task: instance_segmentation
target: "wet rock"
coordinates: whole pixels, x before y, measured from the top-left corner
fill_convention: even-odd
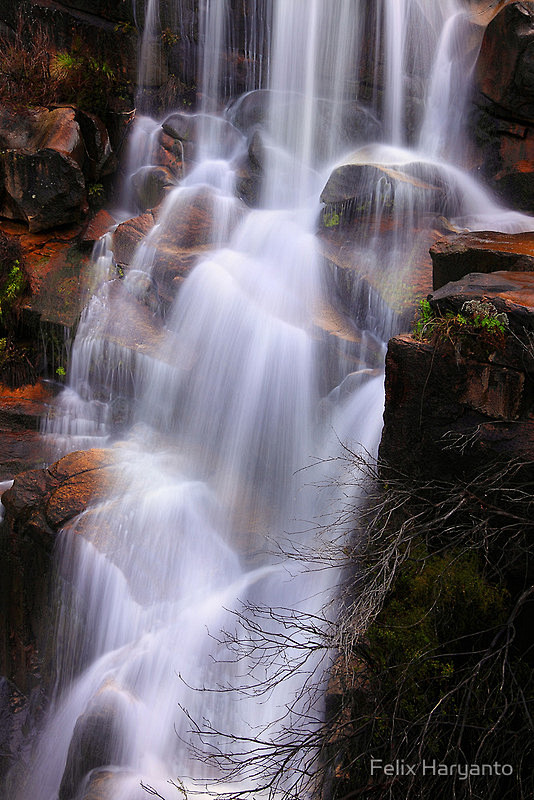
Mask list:
[[[503,338],[490,341],[476,334],[455,340],[447,337],[433,345],[415,339],[408,334],[390,340],[386,362],[386,404],[380,454],[383,459],[398,468],[437,477],[458,476],[458,470],[477,470],[490,459],[509,458],[534,460],[534,336],[534,273],[495,272],[490,274],[468,275],[460,282],[451,282],[430,296],[431,304],[439,314],[459,313],[465,301],[475,299],[490,301],[498,311],[508,313],[509,327]],[[454,444],[459,442],[462,447],[461,464]]]
[[[130,265],[135,251],[140,242],[145,238],[154,225],[154,216],[149,212],[136,217],[132,218],[120,224],[113,234],[112,247],[115,259],[120,265]]]
[[[82,247],[78,240],[81,229],[77,228],[51,234],[25,234],[20,237],[26,271],[29,277],[31,293],[22,308],[23,317],[35,325],[35,321],[70,328],[77,322],[86,297],[86,292],[91,280],[91,254],[87,247]],[[62,343],[65,331],[61,337]]]
[[[84,714],[79,717],[76,723],[69,748],[66,764],[59,791],[59,800],[70,800],[77,795],[83,779],[93,770],[108,765],[120,765],[123,758],[124,740],[127,736],[128,718],[132,718],[133,699],[109,683],[99,691]]]
[[[442,314],[450,311],[457,314],[466,301],[477,299],[489,299],[499,313],[507,313],[510,328],[517,333],[521,333],[526,330],[534,331],[534,272],[505,272],[499,271],[486,274],[480,273],[469,274],[459,281],[449,283],[442,287],[431,295],[430,302]]]
[[[93,770],[89,776],[87,786],[84,790],[80,800],[116,800],[120,797],[124,800],[146,800],[147,792],[141,784],[138,774],[129,773],[127,769],[121,770],[114,768],[112,772],[103,768]]]
[[[116,791],[116,772],[108,771],[104,769],[94,769],[90,777],[87,787],[83,792],[82,800],[112,800]]]
[[[164,209],[158,219],[161,229],[158,246],[185,249],[197,248],[226,242],[246,210],[235,201],[222,198],[207,187],[188,190],[178,197],[173,199],[173,203]]]
[[[469,273],[486,273],[498,271],[534,271],[534,233],[530,232],[515,234],[501,233],[490,231],[464,233],[440,238],[430,249],[433,267],[433,287],[435,291],[449,282],[460,280]]]
[[[389,338],[392,330],[407,329],[412,325],[414,307],[418,299],[427,295],[432,290],[432,270],[429,249],[439,235],[437,230],[408,228],[409,246],[400,264],[392,271],[386,253],[399,250],[399,239],[395,226],[384,225],[383,221],[372,218],[365,224],[340,225],[334,228],[320,230],[320,245],[327,269],[326,275],[330,286],[343,310],[363,329],[371,331],[385,339]],[[370,260],[366,240],[372,240],[377,234],[381,236],[385,257],[383,261]]]
[[[187,163],[185,153],[185,145],[180,141],[161,130],[158,140],[159,145],[154,157],[154,163],[169,170],[176,182],[184,177]]]
[[[160,204],[168,192],[176,183],[173,173],[165,167],[159,166],[144,167],[137,171],[132,177],[132,183],[136,205],[143,211],[155,208],[156,206]]]
[[[57,530],[68,521],[84,511],[91,504],[97,502],[105,497],[109,491],[113,481],[115,473],[112,467],[97,466],[91,465],[85,470],[81,472],[81,465],[77,467],[80,471],[64,480],[57,488],[52,491],[45,510],[46,521],[52,528]]]
[[[449,185],[449,179],[439,166],[424,162],[410,161],[391,148],[379,146],[361,148],[333,170],[321,194],[321,200],[326,206],[324,219],[326,227],[334,215],[346,222],[375,210],[385,215],[424,212],[432,214],[450,216],[459,211],[459,201],[455,195],[454,186]]]
[[[38,511],[44,511],[46,522],[43,539],[49,547],[53,541],[52,533],[57,530],[68,520],[82,512],[90,503],[93,497],[99,497],[109,485],[111,474],[109,470],[115,460],[112,451],[94,449],[71,453],[58,461],[47,469],[32,470],[17,476],[13,485],[3,496],[2,501],[6,509],[6,517],[18,530]]]
[[[240,96],[228,109],[228,115],[231,122],[240,130],[247,133],[266,122],[272,95],[271,91],[266,90],[256,90]]]
[[[204,191],[200,190],[190,194],[183,202],[176,203],[168,211],[163,222],[162,236],[160,241],[164,244],[180,248],[192,248],[214,243],[218,238],[217,226],[213,215],[214,209],[213,198],[208,190]]]
[[[247,135],[252,135],[258,127],[265,123],[272,107],[276,108],[281,117],[292,112],[297,106],[295,96],[278,92],[274,93],[268,90],[256,90],[247,93],[238,98],[228,110],[228,117],[233,124]],[[339,113],[340,131],[341,143],[348,147],[357,143],[379,140],[381,132],[380,124],[367,108],[356,102],[349,102],[344,104]],[[323,139],[327,142],[331,131],[331,124],[333,103],[326,99],[317,101],[314,111],[318,127],[323,129]]]
[[[472,118],[473,131],[478,151],[478,168],[484,178],[501,197],[514,207],[531,212],[534,208],[534,193],[532,176],[534,160],[534,8],[530,2],[514,2],[506,5],[487,26],[476,65],[474,107]]]
[[[118,362],[122,362],[122,368],[126,373],[124,377],[125,383],[124,391],[131,395],[134,391],[133,379],[136,372],[136,360],[145,355],[157,358],[164,336],[162,320],[145,301],[139,302],[135,290],[128,291],[127,280],[113,280],[106,286],[99,326],[99,331],[102,341],[113,346],[107,347],[100,353],[101,363],[94,363],[94,390],[97,391],[97,379],[102,380],[101,389],[104,397],[109,397],[111,386],[106,382],[113,379],[113,372],[118,366]],[[145,284],[141,283],[140,290],[144,291]],[[131,382],[126,381],[126,376],[130,376]]]
[[[0,214],[11,219],[19,219],[28,223],[30,231],[37,231],[77,221],[87,208],[83,167],[85,155],[85,146],[74,108],[58,108],[51,111],[44,109],[31,117],[22,116],[22,125],[26,140],[24,148],[13,149],[14,140],[8,141],[8,147],[0,152],[0,176],[4,189],[4,195],[0,209]],[[33,124],[26,137],[28,120]]]
[[[172,138],[185,142],[193,141],[196,139],[197,127],[197,119],[196,115],[188,114],[180,112],[176,112],[168,117],[162,124],[162,128],[165,133]]]
[[[82,235],[82,241],[85,243],[91,244],[97,241],[115,225],[115,220],[107,210],[101,209],[89,221]]]
[[[44,149],[37,153],[27,153],[19,151],[8,150],[0,154],[0,179],[4,184],[5,196],[0,212],[6,218],[23,220],[28,223],[29,230],[33,232],[78,221],[87,208],[86,204],[85,183],[82,172],[78,164],[67,155],[50,149]]]
[[[197,145],[202,138],[216,144],[217,150],[216,156],[225,159],[231,158],[242,147],[243,139],[236,127],[228,121],[219,117],[203,114],[188,114],[181,112],[176,112],[168,117],[162,124],[163,131],[169,136],[183,143],[185,150],[185,156],[187,160],[195,158],[195,150],[190,145]]]
[[[261,196],[261,189],[266,161],[265,145],[260,131],[255,131],[250,140],[246,157],[242,159],[237,173],[236,186],[236,193],[249,207],[258,207]]]
[[[4,191],[0,207],[0,214],[8,218],[25,221],[32,232],[48,229],[79,221],[87,210],[86,185],[99,180],[113,171],[116,165],[114,160],[106,127],[96,116],[69,106],[51,109],[40,108],[30,112],[1,111],[0,116],[0,176]]]
[[[34,131],[31,146],[36,152],[46,148],[66,154],[81,167],[84,161],[85,147],[80,127],[76,119],[76,111],[71,108],[58,108],[47,112],[38,118]]]
[[[210,248],[201,248],[181,249],[173,247],[160,246],[157,251],[152,272],[152,276],[159,301],[164,305],[165,311],[171,305],[183,281],[195,266],[201,257],[207,253]]]
[[[220,198],[207,188],[186,191],[169,204],[157,209],[158,233],[148,244],[146,256],[150,263],[136,265],[140,268],[151,266],[150,287],[144,293],[138,281],[141,301],[154,311],[153,288],[164,313],[174,299],[183,279],[187,276],[198,260],[209,248],[222,241],[226,241],[244,213],[244,208],[236,201],[229,201],[221,211],[217,204]],[[134,255],[137,247],[145,238],[154,225],[154,215],[149,212],[124,222],[118,226],[113,235],[113,250],[116,261],[125,269],[131,265],[135,266]]]
[[[476,81],[478,90],[495,105],[508,112],[517,119],[534,119],[534,8],[530,2],[513,2],[505,6],[487,26],[476,67]]]
[[[23,694],[28,694],[40,681],[36,670],[47,642],[47,634],[51,619],[43,617],[43,609],[48,607],[48,583],[53,549],[59,527],[83,511],[105,493],[119,476],[111,473],[115,458],[112,451],[94,449],[84,452],[71,453],[47,469],[35,469],[17,475],[12,487],[3,494],[2,501],[5,508],[4,532],[6,548],[5,556],[1,563],[0,582],[3,587],[3,614],[0,620],[0,673],[8,677]]]
[[[97,181],[115,171],[117,164],[113,153],[107,128],[98,117],[86,111],[75,109],[76,119],[82,134],[85,149],[84,172],[87,181]]]
[[[2,460],[0,464],[0,481],[12,479],[18,473],[44,465],[45,455],[42,439],[39,434],[40,424],[48,405],[53,400],[53,391],[45,384],[41,382],[34,385],[27,386],[12,390],[0,386],[0,450],[2,454]]]

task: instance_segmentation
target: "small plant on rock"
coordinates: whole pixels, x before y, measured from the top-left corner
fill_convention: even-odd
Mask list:
[[[420,301],[419,316],[414,327],[414,337],[419,340],[427,342],[435,346],[451,343],[457,353],[463,346],[476,344],[480,345],[487,351],[501,349],[505,343],[505,334],[508,328],[508,318],[506,314],[498,311],[494,304],[489,301],[476,299],[464,302],[459,313],[448,312],[441,314],[427,299]]]

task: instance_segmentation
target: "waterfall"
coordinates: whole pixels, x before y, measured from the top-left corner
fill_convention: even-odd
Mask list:
[[[360,370],[355,375],[356,352],[331,348],[316,319],[335,304],[326,282],[316,227],[321,211],[320,196],[332,167],[356,146],[348,120],[355,96],[366,97],[356,68],[362,59],[374,64],[384,86],[368,93],[367,122],[380,132],[377,147],[365,149],[366,162],[398,169],[415,160],[439,169],[458,198],[462,218],[481,225],[500,211],[481,188],[445,161],[444,141],[455,127],[443,128],[436,81],[430,87],[429,113],[418,129],[419,152],[407,151],[406,123],[414,93],[407,80],[430,73],[436,44],[459,8],[452,0],[384,0],[370,5],[362,0],[254,0],[244,4],[244,55],[250,62],[244,97],[233,97],[233,74],[224,71],[225,57],[236,48],[233,21],[238,4],[223,0],[203,0],[199,5],[201,104],[193,116],[198,124],[197,150],[184,178],[169,194],[123,281],[111,277],[113,255],[109,238],[101,242],[94,261],[100,284],[84,311],[73,349],[68,384],[44,430],[58,453],[98,445],[114,447],[119,475],[106,500],[88,510],[60,533],[56,554],[57,652],[50,670],[57,677],[47,713],[28,764],[13,772],[11,794],[17,800],[82,800],[98,779],[115,800],[144,798],[141,781],[172,797],[166,780],[202,781],[207,795],[255,788],[258,778],[242,753],[247,739],[284,744],[319,726],[329,659],[310,658],[296,674],[287,667],[306,645],[307,632],[287,620],[304,613],[330,623],[338,576],[330,570],[309,572],[305,559],[287,562],[275,552],[288,540],[293,550],[313,548],[319,520],[335,515],[335,490],[319,491],[316,484],[331,476],[320,459],[336,459],[341,439],[375,453],[382,423],[383,379],[369,353],[383,357],[384,341],[400,324],[383,297],[368,292],[352,300],[361,331]],[[382,239],[375,225],[390,204],[381,183],[370,188],[372,215],[361,219],[362,261],[381,271],[403,271],[427,202],[414,188],[395,196],[394,234]],[[177,223],[195,205],[210,212],[208,243],[164,316],[149,304],[156,251],[176,233]],[[287,644],[271,658],[259,630],[242,659],[235,662],[220,641],[247,609],[273,608],[265,637]],[[262,146],[264,179],[257,208],[249,209],[236,196],[237,173],[255,135]],[[188,747],[201,745],[194,724],[222,734],[214,741],[217,754],[243,766],[221,787],[225,773],[192,758]],[[144,117],[133,137],[132,173],[149,163],[160,122]],[[141,82],[152,81],[150,54],[157,50],[158,3],[149,0]],[[148,296],[141,317],[130,317],[141,290]],[[243,118],[261,102],[257,122],[245,129]],[[254,646],[265,655],[263,664],[254,658]],[[141,339],[144,328],[154,333],[151,342]],[[421,43],[420,23],[429,39]],[[518,214],[508,224],[522,225]],[[356,325],[346,322],[356,340]]]

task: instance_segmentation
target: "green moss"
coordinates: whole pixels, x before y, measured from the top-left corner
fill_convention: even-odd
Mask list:
[[[21,268],[18,259],[11,267],[0,291],[0,322],[3,326],[6,320],[6,316],[11,310],[16,300],[21,297],[26,287],[26,280]]]
[[[381,667],[389,670],[393,688],[403,670],[410,664],[409,682],[413,690],[407,702],[414,710],[427,697],[443,691],[443,680],[451,677],[454,671],[455,654],[462,650],[468,637],[480,637],[504,622],[508,609],[509,597],[505,589],[490,582],[482,573],[475,553],[453,551],[438,555],[429,555],[424,545],[420,544],[414,549],[407,566],[401,573],[387,602],[368,634],[374,659]]]

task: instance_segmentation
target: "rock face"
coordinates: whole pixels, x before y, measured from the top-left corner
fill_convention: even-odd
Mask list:
[[[108,490],[113,477],[114,454],[110,451],[91,450],[86,452],[71,453],[47,469],[32,470],[18,475],[11,489],[4,493],[2,500],[6,510],[2,539],[5,556],[2,562],[2,604],[4,608],[0,651],[2,659],[0,673],[8,677],[22,693],[28,694],[36,683],[34,675],[39,659],[39,648],[43,640],[43,626],[52,621],[43,619],[42,610],[48,607],[48,580],[50,568],[50,557],[58,529],[68,521],[86,509],[88,505]]]
[[[182,282],[203,254],[216,245],[227,240],[233,230],[243,216],[244,208],[239,201],[227,203],[223,200],[223,209],[218,204],[217,193],[207,188],[186,190],[168,206],[155,209],[125,221],[118,226],[113,235],[112,246],[116,262],[125,273],[130,269],[145,269],[149,266],[154,293],[155,309],[160,306],[164,314],[175,297]],[[152,229],[157,219],[158,225],[157,237],[147,239],[143,251],[135,251]]]
[[[134,699],[125,695],[110,684],[101,689],[85,712],[77,719],[68,753],[67,760],[59,792],[59,800],[68,800],[77,795],[81,782],[92,770],[112,764],[116,765],[121,763],[120,741],[121,737],[117,735],[128,716],[133,717],[131,710],[134,704]]]
[[[10,390],[0,385],[0,447],[2,454],[0,465],[0,482],[13,479],[17,473],[43,465],[45,460],[42,438],[39,433],[41,420],[46,412],[46,408],[53,398],[53,393],[48,385],[39,381],[37,384]]]
[[[41,109],[30,114],[15,115],[5,110],[0,121],[0,140],[3,147],[0,153],[0,216],[26,222],[31,233],[79,221],[87,211],[87,181],[101,179],[112,152],[105,127],[95,118],[69,107],[52,109]]]
[[[480,157],[479,169],[486,181],[510,204],[525,211],[534,211],[534,183],[532,179],[534,160],[534,5],[529,2],[514,2],[506,5],[487,27],[476,66],[473,125],[475,137]]]
[[[430,249],[433,268],[433,290],[438,289],[451,281],[458,281],[469,273],[486,273],[498,271],[534,271],[534,233],[530,232],[515,234],[502,233],[491,231],[465,233],[444,237],[435,242]]]
[[[454,176],[437,165],[415,161],[406,161],[406,154],[401,155],[393,148],[381,145],[371,145],[356,151],[333,170],[321,194],[321,202],[325,204],[325,226],[329,225],[333,216],[338,217],[342,224],[369,214],[371,210],[385,218],[407,218],[422,213],[450,216],[460,211],[454,185]]]
[[[532,462],[534,455],[534,273],[497,273],[468,275],[461,282],[448,284],[430,297],[431,304],[439,314],[458,313],[466,300],[477,299],[490,300],[497,310],[508,315],[509,327],[502,338],[492,343],[479,334],[444,340],[433,345],[406,335],[390,340],[386,362],[386,405],[380,454],[385,461],[397,467],[429,477],[457,476],[459,471],[479,470],[492,459],[517,458]],[[455,442],[463,441],[460,459]]]

